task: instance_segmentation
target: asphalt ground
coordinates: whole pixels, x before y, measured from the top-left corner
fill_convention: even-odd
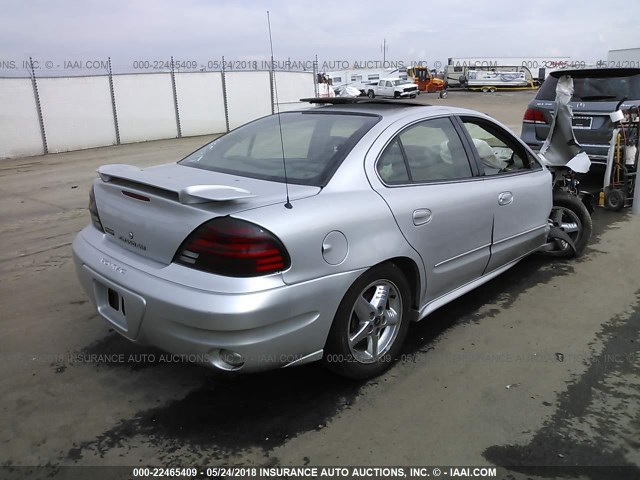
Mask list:
[[[128,343],[101,321],[76,280],[69,243],[90,220],[86,210],[90,182],[99,164],[124,163],[145,166],[176,160],[213,137],[200,137],[126,145],[0,162],[0,320],[0,478],[78,478],[78,471],[59,466],[101,466],[83,471],[82,478],[130,478],[131,469],[109,470],[104,466],[339,465],[507,465],[498,478],[619,478],[640,478],[640,281],[640,219],[626,211],[616,213],[597,209],[593,216],[594,234],[585,256],[566,262],[533,255],[504,274],[413,325],[401,359],[386,374],[367,382],[345,381],[325,371],[318,364],[249,376],[229,376],[192,364],[160,360],[162,352]],[[452,92],[447,99],[421,94],[421,101],[469,107],[489,113],[516,130],[532,92],[482,93]],[[600,468],[562,470],[574,465]],[[590,180],[597,189],[597,175]]]

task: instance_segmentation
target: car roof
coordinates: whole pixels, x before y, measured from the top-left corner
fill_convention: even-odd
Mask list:
[[[376,98],[372,99],[367,97],[312,97],[310,98],[304,98],[300,99],[300,102],[315,104],[343,105],[347,104],[351,105],[362,104],[373,104],[403,106],[430,106],[432,105],[419,102],[402,99],[390,99]]]
[[[419,112],[423,111],[425,116],[448,115],[457,114],[459,115],[470,114],[486,116],[480,112],[462,108],[447,106],[438,106],[422,103],[416,101],[397,99],[371,99],[364,97],[324,97],[320,98],[308,98],[302,99],[299,101],[319,105],[318,107],[301,110],[300,111],[308,112],[312,111],[360,114],[369,114],[378,115],[388,120],[394,120]]]

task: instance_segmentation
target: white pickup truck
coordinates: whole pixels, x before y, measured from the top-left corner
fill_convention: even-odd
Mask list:
[[[364,86],[364,92],[368,97],[373,98],[377,96],[399,98],[414,98],[419,94],[418,85],[409,80],[405,80],[398,78],[385,78],[380,80],[376,83],[367,85]]]

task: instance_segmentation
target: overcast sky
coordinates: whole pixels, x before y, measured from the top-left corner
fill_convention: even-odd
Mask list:
[[[0,0],[0,68],[7,61],[20,61],[31,56],[41,61],[84,60],[111,58],[117,71],[129,70],[134,60],[162,60],[172,55],[179,60],[196,60],[200,63],[225,57],[234,60],[261,60],[270,58],[266,11],[270,10],[275,58],[310,61],[317,55],[321,61],[353,61],[382,60],[381,45],[385,37],[388,45],[386,60],[445,62],[448,57],[564,56],[576,61],[595,61],[606,58],[607,50],[640,47],[640,5],[639,1],[604,2],[600,0],[567,1],[539,0],[524,2],[509,0],[458,2],[422,0],[383,1],[373,0],[355,2],[331,0],[309,1],[151,0],[115,1],[107,0]]]

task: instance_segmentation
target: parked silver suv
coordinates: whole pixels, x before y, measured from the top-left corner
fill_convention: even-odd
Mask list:
[[[605,165],[609,144],[613,130],[613,124],[608,115],[619,107],[625,109],[640,105],[640,69],[631,69],[603,68],[594,69],[559,70],[550,74],[544,82],[534,100],[531,101],[524,115],[521,137],[533,150],[539,150],[548,135],[555,105],[556,86],[560,75],[570,75],[574,82],[574,93],[570,102],[573,112],[572,123],[576,140],[584,149],[593,163]]]

